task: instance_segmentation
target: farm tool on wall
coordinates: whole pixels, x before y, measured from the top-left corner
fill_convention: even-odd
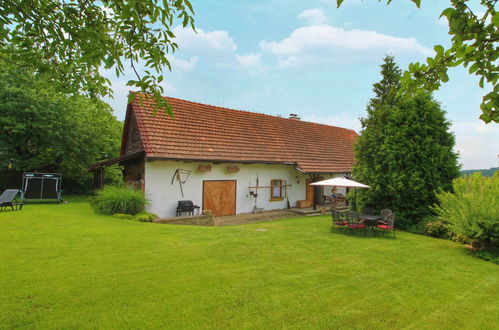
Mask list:
[[[190,175],[191,171],[189,170],[181,169],[177,169],[174,174],[172,178],[171,184],[173,185],[175,180],[177,180],[179,183],[180,188],[182,197],[184,197],[183,186],[183,184],[185,184]]]

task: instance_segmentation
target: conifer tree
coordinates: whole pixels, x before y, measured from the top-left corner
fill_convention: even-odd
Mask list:
[[[457,164],[457,155],[453,150],[455,142],[454,136],[449,131],[450,124],[445,117],[445,113],[429,92],[415,95],[399,94],[401,72],[393,57],[387,55],[381,68],[382,80],[372,86],[376,96],[370,100],[367,107],[367,117],[361,120],[363,129],[356,145],[356,163],[354,167],[353,174],[356,179],[371,186],[370,189],[359,191],[359,199],[360,205],[379,209],[388,208],[397,213],[397,227],[406,229],[432,213],[430,206],[436,202],[435,192],[440,189],[450,190],[453,179],[459,175],[459,168]]]

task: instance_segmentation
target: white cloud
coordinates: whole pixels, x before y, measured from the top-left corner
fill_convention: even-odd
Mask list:
[[[308,24],[313,25],[317,25],[324,24],[328,22],[328,19],[322,9],[317,8],[313,8],[315,9],[308,9],[302,12],[298,15],[298,18],[306,21]]]
[[[236,51],[237,46],[233,39],[229,35],[228,31],[213,31],[207,32],[197,27],[197,33],[189,28],[183,28],[180,26],[176,26],[173,31],[176,37],[176,42],[180,45],[183,50],[196,51],[203,51],[207,50],[212,51]]]
[[[352,129],[358,133],[360,132],[361,128],[361,124],[358,118],[355,118],[350,115],[345,113],[340,113],[342,114],[328,116],[310,115],[305,115],[301,116],[302,120],[312,122],[333,126],[341,127],[345,128]]]
[[[458,151],[460,156],[460,161],[463,165],[463,169],[484,169],[499,166],[499,131],[497,125],[493,123],[487,124],[477,121],[469,122],[468,121],[457,122],[452,125],[451,130],[455,133],[456,139],[456,151]]]
[[[294,30],[289,37],[279,41],[264,41],[260,42],[260,48],[264,51],[279,56],[279,65],[284,66],[294,65],[305,62],[332,61],[337,60],[337,54],[347,58],[354,56],[372,56],[373,52],[382,54],[387,53],[391,53],[396,55],[407,54],[418,54],[428,56],[433,54],[433,51],[423,46],[414,38],[404,38],[381,34],[374,31],[358,30],[347,30],[329,25],[324,24],[304,27]]]
[[[247,55],[240,55],[236,54],[236,58],[239,64],[243,67],[250,67],[258,65],[260,65],[260,62],[261,54],[257,54],[251,53]]]
[[[176,57],[173,67],[177,64],[181,68],[185,70],[193,69],[197,62],[205,61],[216,67],[225,68],[229,68],[250,69],[258,71],[262,68],[260,60],[261,54],[250,53],[245,55],[237,53],[237,45],[227,31],[207,31],[197,28],[197,33],[190,29],[177,26],[173,31],[176,36],[176,41],[180,46],[179,53],[191,56],[189,61],[181,60]]]
[[[198,61],[198,57],[193,56],[188,60],[183,60],[178,58],[171,55],[166,56],[172,67],[172,70],[175,71],[180,70],[185,72],[190,71],[194,69]]]

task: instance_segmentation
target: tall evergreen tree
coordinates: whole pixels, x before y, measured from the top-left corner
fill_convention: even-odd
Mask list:
[[[459,175],[459,168],[457,164],[457,155],[452,150],[455,143],[454,137],[449,131],[450,124],[445,117],[445,113],[429,92],[411,96],[399,93],[401,71],[391,56],[386,56],[381,67],[382,80],[372,86],[376,96],[370,100],[367,107],[367,117],[361,120],[363,129],[355,148],[357,162],[354,167],[353,174],[356,179],[370,185],[370,189],[359,192],[359,200],[361,205],[380,209],[389,208],[398,214],[397,222],[398,228],[407,228],[432,212],[430,208],[436,201],[435,192],[440,189],[451,189],[452,180]]]

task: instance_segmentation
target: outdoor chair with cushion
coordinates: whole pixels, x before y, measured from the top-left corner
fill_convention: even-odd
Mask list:
[[[391,231],[393,234],[394,239],[395,237],[394,225],[395,217],[395,213],[390,213],[383,221],[382,220],[383,224],[379,224],[375,227],[378,229],[382,231],[384,235],[389,232]]]
[[[364,207],[362,211],[363,214],[370,215],[374,215],[376,211],[373,208],[369,207]]]
[[[348,227],[350,230],[350,231],[355,233],[356,232],[362,229],[365,229],[366,225],[361,222],[360,222],[358,213],[353,212],[346,212],[345,215],[348,220]]]
[[[380,214],[382,218],[383,222],[392,212],[392,211],[388,209],[382,209],[380,212]]]
[[[334,209],[331,210],[332,214],[332,228],[339,228],[337,229],[347,228],[348,224],[348,222],[347,220],[342,213]]]
[[[20,201],[17,197],[20,191],[21,190],[15,189],[8,189],[4,191],[0,197],[0,209],[5,209],[10,206],[12,210],[16,210],[17,209],[21,210],[23,205],[22,201]]]

